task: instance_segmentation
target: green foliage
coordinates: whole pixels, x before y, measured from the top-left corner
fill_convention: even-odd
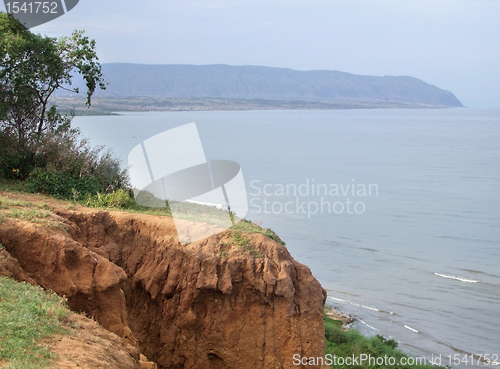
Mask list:
[[[43,130],[50,127],[50,121],[45,121],[48,108],[48,99],[56,89],[71,85],[72,73],[77,72],[82,76],[86,83],[87,91],[87,105],[91,104],[91,97],[97,88],[106,89],[95,49],[95,41],[85,37],[83,31],[76,31],[69,37],[63,37],[59,39],[33,34],[14,18],[10,14],[0,13],[0,53],[1,63],[0,80],[3,85],[1,111],[3,115],[12,118],[30,119],[36,121],[36,128]],[[15,110],[9,110],[14,107],[6,106],[6,102],[15,104]],[[16,93],[9,100],[8,93]],[[78,89],[67,89],[71,91],[78,93]]]
[[[391,338],[392,339],[387,339],[385,338],[381,335],[376,335],[376,338],[380,341],[385,345],[389,347],[394,349],[397,348],[398,344],[398,342]]]
[[[10,362],[7,368],[45,368],[52,367],[54,356],[47,347],[37,345],[37,341],[43,338],[68,332],[62,323],[68,315],[64,300],[57,295],[48,293],[42,289],[25,283],[18,283],[8,278],[0,277],[0,359],[6,359]]]
[[[325,324],[325,337],[328,342],[335,344],[342,344],[347,342],[347,338],[342,328],[342,322],[336,320],[330,319],[325,316],[324,320]]]
[[[77,194],[77,201],[79,198],[80,194],[97,194],[98,192],[103,190],[101,184],[96,178],[88,176],[77,178],[72,177],[66,174],[58,172],[49,172],[37,167],[29,176],[25,182],[26,188],[29,192],[38,193],[36,192],[52,195],[58,198],[65,199],[75,199],[75,194]]]
[[[135,194],[136,201],[146,207],[155,208],[161,208],[167,206],[168,206],[168,202],[167,202],[163,199],[157,198],[155,195],[148,191],[137,191]]]
[[[343,331],[342,322],[328,318],[325,314],[324,318],[325,328],[325,355],[329,354],[333,357],[334,355],[345,358],[350,357],[360,357],[361,354],[369,355],[374,358],[382,357],[395,358],[397,364],[393,366],[382,366],[387,369],[428,369],[437,367],[430,365],[398,365],[400,359],[407,356],[397,348],[397,342],[392,339],[387,339],[380,335],[369,337],[365,337],[358,331],[352,328],[346,331]],[[377,365],[370,365],[366,361],[363,366],[359,365],[332,365],[332,368],[363,368],[370,369],[381,368]]]
[[[108,194],[97,193],[97,194],[93,196],[88,196],[84,201],[84,205],[90,207],[103,207],[107,208],[130,209],[138,209],[139,207],[135,201],[130,195],[129,192],[123,189],[120,189],[112,193]]]
[[[61,115],[55,106],[49,106],[49,99],[56,90],[61,88],[78,93],[78,89],[69,89],[74,72],[79,73],[86,82],[87,90],[86,104],[90,106],[92,95],[98,87],[104,89],[105,85],[95,49],[95,42],[84,36],[83,31],[75,31],[71,37],[64,37],[59,39],[33,34],[9,14],[0,13],[0,176],[13,179],[25,179],[36,168],[50,169],[50,164],[57,170],[74,177],[88,175],[97,177],[103,186],[122,186],[125,174],[119,170],[118,161],[108,154],[100,155],[102,148],[95,150],[90,149],[86,141],[80,139],[78,130],[71,129],[72,116]]]

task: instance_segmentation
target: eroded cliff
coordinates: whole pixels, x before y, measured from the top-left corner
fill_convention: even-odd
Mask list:
[[[110,212],[57,204],[51,211],[50,217],[62,226],[54,228],[7,217],[0,225],[0,241],[5,247],[0,263],[0,274],[35,283],[66,297],[71,308],[93,317],[104,327],[139,347],[140,351],[163,368],[294,368],[293,355],[321,357],[324,351],[323,305],[326,294],[307,267],[295,261],[284,246],[260,234],[241,234],[247,246],[243,247],[234,242],[234,232],[230,230],[188,245],[179,245],[172,218],[120,212]]]

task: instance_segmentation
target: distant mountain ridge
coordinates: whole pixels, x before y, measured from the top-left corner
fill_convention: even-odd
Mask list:
[[[101,68],[109,85],[105,91],[97,91],[95,97],[155,96],[193,98],[284,99],[307,100],[345,100],[406,103],[435,107],[462,107],[461,102],[450,92],[424,82],[414,77],[402,76],[386,76],[382,77],[357,75],[336,71],[321,70],[303,71],[281,68],[253,66],[205,65],[158,65],[115,63],[104,63]]]

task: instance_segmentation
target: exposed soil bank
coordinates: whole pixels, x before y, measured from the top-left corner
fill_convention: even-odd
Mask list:
[[[154,364],[140,361],[139,349],[126,342],[114,334],[108,331],[94,321],[77,314],[71,314],[69,318],[77,327],[72,335],[60,336],[53,340],[47,340],[47,345],[59,355],[54,365],[61,369],[80,368],[105,369],[133,369],[145,367]]]
[[[31,281],[67,297],[69,306],[76,311],[84,311],[98,321],[102,326],[133,344],[160,368],[293,368],[293,354],[315,358],[324,355],[323,306],[326,294],[307,267],[295,261],[284,246],[260,234],[242,234],[249,240],[254,252],[232,245],[231,230],[184,246],[179,244],[172,218],[80,208],[73,210],[61,206],[53,209],[53,216],[67,229],[51,228],[14,219],[6,219],[0,225],[0,241],[6,248],[0,262],[0,273],[21,280]]]

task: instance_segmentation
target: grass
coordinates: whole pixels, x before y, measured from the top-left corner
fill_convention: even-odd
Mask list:
[[[46,226],[64,228],[62,224],[56,221],[47,218],[51,215],[51,212],[47,210],[48,205],[44,203],[35,203],[27,201],[15,200],[9,198],[5,196],[0,195],[0,224],[7,218],[11,218],[23,220],[34,223],[38,223]]]
[[[0,190],[1,192],[5,191],[16,192],[26,192],[25,188],[24,187],[24,183],[18,180],[12,180],[0,179]]]
[[[436,366],[428,365],[398,365],[402,357],[408,358],[409,357],[397,348],[398,343],[392,339],[387,339],[380,335],[369,337],[365,337],[358,330],[351,328],[347,331],[343,331],[342,322],[330,318],[324,315],[325,329],[325,355],[329,354],[333,357],[334,356],[345,358],[354,356],[359,358],[361,354],[370,355],[374,358],[383,358],[386,356],[389,358],[395,358],[396,365],[386,365],[380,366],[376,365],[370,365],[366,362],[361,365],[332,365],[331,368],[360,368],[373,369],[377,368],[396,369],[427,369],[436,368]]]
[[[45,346],[38,343],[44,338],[49,338],[58,334],[70,333],[63,323],[69,313],[62,298],[52,293],[45,292],[42,288],[23,283],[19,283],[7,278],[0,277],[0,359],[8,360],[8,369],[23,369],[48,368],[53,367],[53,362],[57,357]]]
[[[24,201],[18,200],[13,200],[7,197],[1,196],[0,197],[0,209],[2,208],[6,208],[14,206],[15,207],[31,207],[35,205],[31,202]]]
[[[263,228],[248,220],[243,219],[232,227],[230,228],[237,231],[241,231],[249,233],[257,233],[265,235],[265,236],[274,240],[285,246],[285,242],[281,240],[277,234],[269,228]]]
[[[232,232],[228,232],[228,236],[232,239],[230,243],[224,243],[220,242],[219,245],[222,248],[218,255],[222,258],[227,257],[229,253],[229,248],[233,245],[235,245],[242,249],[246,250],[255,258],[262,258],[264,255],[256,251],[252,246],[248,240],[242,235],[241,231],[237,230]]]
[[[32,209],[11,209],[10,211],[5,213],[0,216],[0,221],[5,217],[9,217],[14,218],[31,222],[38,222],[42,223],[46,221],[46,218],[51,214],[46,211],[39,211]]]
[[[129,196],[128,191],[121,189],[111,194],[99,194],[92,196],[87,196],[80,199],[80,194],[74,193],[74,200],[65,204],[67,209],[76,209],[76,205],[108,210],[118,210],[131,213],[137,213],[158,216],[172,217],[171,205],[177,217],[184,219],[212,224],[227,227],[228,223],[228,211],[192,203],[185,203],[172,202],[164,207],[148,207],[139,205]],[[0,195],[0,223],[8,217],[39,223],[50,226],[64,228],[63,224],[47,219],[51,213],[38,210],[52,210],[46,203],[37,203],[15,200]],[[265,236],[285,245],[276,233],[269,228],[263,228],[247,219],[236,219],[237,223],[230,228],[234,230],[240,232],[234,241],[242,247],[249,249],[256,258],[257,253],[253,252],[240,238],[242,232],[263,234]],[[29,193],[22,182],[11,180],[0,180],[0,192],[23,193]],[[157,205],[164,202],[143,191],[140,196],[146,196],[145,202]],[[63,202],[62,200],[51,197],[54,201]],[[2,213],[2,209],[10,210]],[[13,208],[25,208],[23,209],[11,209]]]

